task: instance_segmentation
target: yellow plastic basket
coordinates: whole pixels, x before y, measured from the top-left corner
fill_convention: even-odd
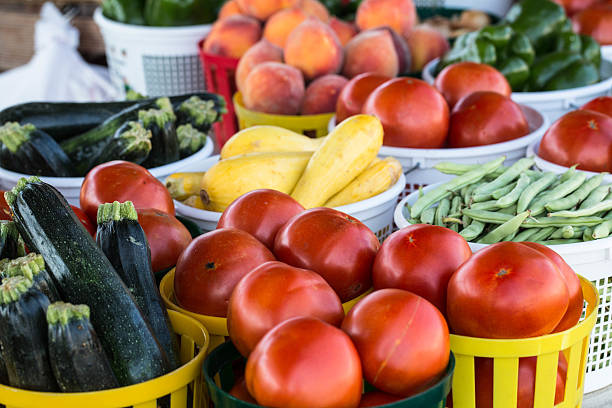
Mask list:
[[[282,127],[312,137],[322,137],[328,134],[328,126],[329,122],[335,113],[316,114],[310,115],[285,115],[269,114],[250,110],[244,107],[241,92],[236,92],[233,97],[233,102],[240,129],[244,129],[252,126],[261,125],[270,125]]]
[[[225,342],[225,337],[229,336],[227,328],[227,319],[219,317],[204,315],[191,312],[178,306],[175,301],[174,290],[174,278],[175,270],[173,267],[162,279],[160,283],[160,292],[165,303],[168,308],[196,319],[204,325],[210,334],[210,340],[209,353],[219,345]],[[344,311],[347,312],[360,300],[370,292],[371,290],[362,295],[343,304]]]
[[[456,358],[456,364],[452,387],[453,408],[475,408],[475,398],[474,357],[485,357],[494,358],[493,400],[494,408],[515,408],[517,404],[518,372],[518,358],[536,356],[537,360],[534,408],[573,408],[580,407],[583,400],[585,367],[590,335],[596,321],[599,295],[594,285],[585,278],[580,277],[582,289],[587,306],[584,319],[576,326],[563,332],[534,338],[506,340],[497,340],[451,335],[451,349]],[[563,351],[568,363],[566,384],[563,402],[554,406],[558,358],[559,351]]]
[[[129,386],[109,390],[79,393],[52,393],[28,391],[6,386],[0,384],[0,403],[9,408],[115,408],[123,407],[146,408],[157,408],[157,399],[170,395],[170,408],[205,408],[207,404],[207,391],[204,384],[201,372],[203,363],[209,344],[209,336],[205,328],[197,320],[170,310],[169,315],[175,332],[180,338],[180,355],[183,365],[172,372],[149,381]],[[193,395],[192,405],[188,400],[188,389]]]

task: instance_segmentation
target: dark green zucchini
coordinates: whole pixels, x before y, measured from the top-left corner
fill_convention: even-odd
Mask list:
[[[38,391],[54,391],[58,389],[49,361],[47,337],[47,325],[45,316],[49,301],[46,296],[34,288],[31,280],[21,276],[4,279],[0,289],[0,348],[6,367],[9,381],[9,385],[22,389]]]
[[[151,265],[151,259],[150,248],[145,234],[138,221],[138,217],[133,204],[129,201],[122,203],[116,202],[103,204],[99,206],[97,218],[98,227],[96,237],[98,244],[130,291],[135,297],[137,303],[151,327],[153,332],[165,351],[174,369],[179,365],[178,347],[166,309],[157,286]]]
[[[114,160],[122,160],[140,164],[147,158],[151,151],[152,146],[151,141],[151,132],[147,130],[138,122],[130,121],[121,126],[94,162],[94,166],[100,164]]]
[[[179,105],[177,112],[178,125],[189,124],[201,132],[208,133],[213,123],[221,120],[222,114],[226,113],[226,108],[220,109],[216,108],[213,100],[202,100],[197,96],[193,96],[188,99]]]
[[[197,152],[205,145],[206,141],[207,135],[196,129],[190,124],[185,124],[178,127],[176,131],[179,145],[179,154],[181,159],[189,156]]]
[[[62,302],[56,302],[48,306],[46,315],[48,326],[49,357],[54,376],[61,391],[66,392],[84,392],[115,388],[119,385],[97,336],[89,320],[90,310],[87,305],[74,305]]]
[[[30,253],[27,255],[11,260],[2,266],[2,275],[6,277],[23,276],[32,281],[35,288],[47,296],[50,302],[53,302],[61,300],[57,289],[48,272],[45,268],[45,262],[43,258],[40,254]]]
[[[23,241],[20,236],[16,225],[13,221],[1,220],[0,223],[0,259],[2,260],[6,259],[11,260],[25,255],[25,250]]]
[[[156,339],[132,296],[107,258],[81,224],[62,195],[52,186],[33,177],[20,180],[14,189],[5,193],[5,197],[13,212],[20,233],[29,249],[41,254],[62,298],[66,301],[75,304],[88,304],[91,310],[91,321],[99,337],[120,385],[128,385],[148,380],[165,374],[170,368],[166,355]]]
[[[32,124],[21,125],[16,122],[6,122],[0,129],[0,141],[2,145],[0,152],[0,166],[6,169],[26,174],[56,177],[68,177],[72,175],[72,162],[54,139],[44,132],[39,130]]]
[[[179,160],[179,150],[175,124],[176,118],[171,104],[168,98],[159,98],[156,102],[157,109],[140,110],[137,117],[145,129],[150,130],[151,136],[152,149],[147,158],[142,164],[146,168],[158,167]]]

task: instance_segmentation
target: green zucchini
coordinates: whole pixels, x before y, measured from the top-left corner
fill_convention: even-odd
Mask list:
[[[27,180],[21,178],[15,188],[5,193],[6,200],[12,210],[20,233],[29,249],[40,253],[46,261],[46,266],[58,288],[62,299],[73,304],[87,304],[91,310],[91,321],[99,337],[120,385],[128,385],[148,380],[167,373],[170,367],[165,355],[132,296],[107,258],[81,224],[62,195],[52,186],[33,177]]]
[[[120,160],[129,161],[140,165],[148,156],[151,151],[151,132],[143,128],[139,122],[131,121],[121,126],[93,163],[96,165],[115,160]]]
[[[31,280],[21,276],[4,279],[0,289],[0,348],[6,367],[9,381],[9,385],[22,389],[38,391],[54,391],[58,389],[50,364],[48,352],[46,319],[45,315],[49,302],[46,296],[34,288]]]
[[[16,122],[8,122],[0,128],[0,139],[2,146],[0,153],[0,166],[6,169],[26,174],[56,177],[68,177],[72,175],[72,162],[54,139],[44,132],[39,130],[33,125],[29,124],[21,125]]]
[[[12,221],[4,220],[0,220],[0,259],[5,260],[3,259],[11,260],[25,255],[24,243],[19,234],[16,224]]]
[[[178,125],[190,124],[194,128],[206,134],[210,131],[212,124],[220,120],[222,115],[226,112],[225,106],[222,110],[215,107],[215,102],[211,100],[203,100],[197,96],[192,96],[179,105],[176,112],[177,115]]]
[[[28,255],[18,258],[9,261],[2,266],[2,276],[6,277],[23,276],[32,281],[35,288],[47,296],[50,302],[53,302],[61,300],[59,293],[47,270],[45,268],[45,262],[43,258],[40,254],[30,253]]]
[[[189,156],[200,150],[206,144],[207,135],[195,128],[190,124],[185,124],[178,127],[176,131],[179,145],[179,154],[181,159]]]
[[[55,377],[61,391],[66,392],[84,392],[115,388],[119,385],[101,345],[97,335],[89,320],[90,310],[87,305],[74,305],[62,302],[56,302],[48,306],[46,315],[48,326],[49,360]]]
[[[99,205],[97,220],[98,226],[96,238],[98,244],[134,297],[138,306],[151,327],[154,334],[166,353],[173,369],[179,366],[178,345],[171,329],[171,324],[165,307],[156,283],[151,264],[151,257],[149,245],[145,234],[138,221],[138,216],[133,204],[129,201],[122,203],[116,202]]]
[[[157,109],[140,110],[138,114],[138,119],[142,123],[143,127],[151,132],[151,138],[152,148],[147,158],[142,165],[147,168],[158,167],[179,160],[179,150],[175,124],[176,118],[171,104],[168,98],[159,98],[156,102]]]

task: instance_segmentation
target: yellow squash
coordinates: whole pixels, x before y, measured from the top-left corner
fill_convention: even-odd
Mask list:
[[[327,137],[319,149],[315,151],[291,195],[295,199],[306,208],[311,208],[321,206],[358,176],[375,158],[382,144],[383,138],[383,130],[381,122],[373,115],[354,115],[340,123]]]
[[[253,153],[222,160],[211,167],[203,177],[200,194],[204,205],[207,210],[221,212],[233,201],[240,196],[250,191],[258,189],[273,189],[289,194],[292,190],[306,167],[313,152],[268,152],[266,153]]]
[[[367,199],[383,192],[387,190],[396,183],[402,171],[402,166],[394,157],[388,157],[373,164],[372,164],[343,189],[330,199],[325,205],[327,207],[335,207],[344,205]]]
[[[240,155],[257,152],[307,151],[314,152],[322,143],[324,138],[314,139],[281,127],[263,125],[246,128],[233,135],[224,145],[220,153],[221,159],[224,159]]]
[[[199,194],[195,194],[197,195],[192,195],[182,201],[182,203],[188,206],[203,210],[206,209],[201,199]]]
[[[199,194],[200,189],[204,172],[181,172],[177,173],[174,173],[168,176],[165,180],[165,185],[173,199],[178,200],[184,200],[193,195]]]

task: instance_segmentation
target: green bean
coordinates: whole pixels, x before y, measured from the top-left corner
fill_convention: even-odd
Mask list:
[[[472,195],[470,198],[470,202],[473,203],[484,202],[492,199],[492,195],[490,194],[475,194],[477,195]]]
[[[482,165],[478,164],[463,164],[452,162],[441,162],[434,165],[434,168],[441,172],[445,174],[456,175],[460,175],[477,168]],[[497,177],[503,173],[507,168],[507,167],[502,166],[491,172],[484,177],[493,179]],[[527,175],[531,177],[542,172],[530,170],[526,170]]]
[[[509,193],[515,188],[516,184],[517,183],[513,183],[506,186],[496,190],[491,194],[491,197],[496,200],[504,196]]]
[[[460,231],[459,233],[466,241],[470,241],[474,239],[479,236],[482,232],[484,228],[485,224],[479,221],[473,220],[471,224]]]
[[[566,225],[579,226],[593,226],[600,223],[604,220],[599,217],[579,217],[575,218],[557,217],[540,217],[532,219],[530,218],[521,223],[523,228],[543,228],[552,226],[561,227]],[[514,217],[512,215],[489,211],[468,209],[467,208],[462,210],[463,214],[468,216],[475,220],[487,223],[496,224],[502,224]]]
[[[550,238],[556,239],[560,238],[564,238],[568,239],[573,237],[574,233],[574,229],[572,225],[568,225],[568,226],[561,227],[556,229],[556,231],[551,234]]]
[[[575,175],[576,171],[577,164],[572,166],[567,170],[567,171],[562,174],[560,178],[560,182],[562,183],[568,180],[573,176]]]
[[[471,209],[480,210],[491,210],[498,209],[499,207],[497,203],[497,200],[489,200],[491,201],[487,201],[474,203],[470,206]]]
[[[562,199],[557,200],[546,204],[545,207],[548,211],[557,211],[569,209],[586,199],[591,192],[600,185],[604,176],[608,173],[601,173],[588,179],[577,189],[571,194]]]
[[[511,205],[511,206],[504,208],[500,209],[499,212],[505,214],[516,215],[517,213],[517,206],[515,205]]]
[[[548,216],[569,217],[579,217],[590,216],[598,212],[603,211],[607,211],[612,209],[612,200],[605,200],[589,208],[585,208],[580,210],[576,210],[572,211],[568,210],[553,212],[548,214]]]
[[[502,155],[502,157],[482,165],[475,169],[456,177],[452,180],[437,187],[429,191],[415,202],[411,210],[411,215],[414,219],[419,216],[421,212],[436,202],[450,195],[450,191],[458,190],[465,186],[476,182],[483,178],[485,174],[490,172],[501,166],[506,157]]]
[[[526,174],[521,174],[514,188],[509,192],[505,195],[501,197],[497,200],[497,205],[501,208],[505,208],[510,206],[517,202],[520,197],[521,193],[531,184],[531,180]]]
[[[491,244],[498,242],[505,237],[517,231],[520,227],[523,221],[528,217],[530,213],[528,210],[513,217],[509,220],[491,231],[478,241],[478,243]]]
[[[472,221],[472,219],[466,215],[462,215],[461,220],[462,218],[462,223],[464,228],[470,225]]]
[[[467,205],[471,204],[471,200],[472,192],[481,184],[477,182],[469,185],[465,187],[466,189],[464,193],[462,194],[463,202],[466,206]]]
[[[554,181],[557,176],[553,173],[545,173],[541,178],[533,183],[524,190],[521,194],[518,201],[517,207],[517,211],[522,212],[527,209],[529,205],[536,195],[551,185]]]
[[[418,189],[418,198],[421,198],[424,194],[423,190],[423,186],[419,186]]]
[[[454,196],[451,202],[451,206],[450,208],[449,215],[451,215],[455,217],[460,217],[461,215],[462,197],[460,196]]]
[[[447,216],[450,208],[450,199],[448,198],[443,198],[439,203],[439,204],[436,209],[435,216],[435,225],[441,226],[445,226],[443,222],[442,221],[443,218]]]
[[[529,206],[533,216],[536,216],[545,211],[545,205],[554,200],[560,199],[571,193],[580,187],[586,179],[586,174],[582,172],[572,175],[568,180],[567,180],[556,187]]]
[[[480,186],[475,190],[474,194],[482,194],[491,193],[496,190],[508,184],[518,177],[522,172],[526,170],[534,164],[534,158],[524,158],[519,160],[506,169],[506,171],[492,181]]]
[[[462,224],[462,220],[458,218],[449,216],[447,217],[443,217],[442,219],[442,223],[445,224],[449,223],[454,224]]]
[[[423,211],[420,218],[421,219],[421,223],[426,224],[433,224],[436,211],[436,207],[430,207]]]
[[[530,229],[526,229],[518,233],[512,240],[514,242],[523,242],[528,241],[530,237],[534,235],[538,230],[534,228]]]
[[[606,196],[610,193],[610,189],[611,185],[607,184],[608,185],[603,185],[596,188],[592,191],[580,205],[578,209],[588,208],[604,200]]]
[[[594,239],[593,234],[593,229],[589,227],[588,227],[584,230],[583,234],[582,239],[583,237],[583,241],[590,241]]]
[[[592,235],[594,239],[598,239],[608,237],[612,228],[612,219],[607,219],[593,229],[593,233]]]
[[[557,239],[553,240],[537,241],[535,242],[544,245],[554,245],[569,244],[583,242],[579,239]]]
[[[556,227],[546,227],[548,228],[543,228],[537,229],[536,233],[530,237],[529,241],[540,241],[545,240],[555,231]]]
[[[518,230],[513,233],[504,237],[501,241],[507,242],[508,241],[512,241],[517,234],[518,232]]]

